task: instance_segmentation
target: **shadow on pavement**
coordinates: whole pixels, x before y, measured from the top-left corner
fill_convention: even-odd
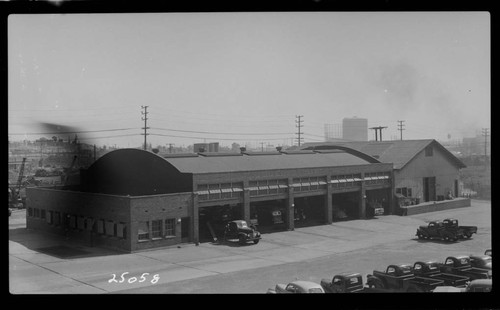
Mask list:
[[[83,241],[75,240],[58,235],[45,232],[29,230],[25,228],[15,228],[9,230],[9,240],[17,243],[33,251],[41,253],[61,259],[71,259],[87,257],[93,257],[113,255],[126,254],[128,253],[99,247],[91,247],[84,244]]]

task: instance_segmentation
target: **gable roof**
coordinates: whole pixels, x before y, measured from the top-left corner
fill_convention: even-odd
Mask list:
[[[458,168],[464,168],[467,166],[443,146],[434,139],[426,139],[422,140],[402,140],[380,141],[362,141],[340,142],[329,142],[305,143],[302,149],[311,150],[315,150],[328,149],[337,146],[342,146],[351,148],[357,150],[375,158],[384,163],[393,163],[395,169],[401,169],[428,146],[431,145],[435,147],[444,154],[444,156],[448,158],[450,162]]]

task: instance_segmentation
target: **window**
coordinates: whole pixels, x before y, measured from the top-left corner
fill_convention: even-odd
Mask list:
[[[111,236],[116,236],[116,230],[115,223],[112,221],[109,220],[105,222],[105,231],[106,235]]]
[[[105,234],[104,221],[103,219],[99,219],[97,225],[97,232],[100,234]]]
[[[28,208],[28,216],[33,216],[33,209],[32,208]]]
[[[76,228],[76,217],[75,215],[71,215],[69,221],[69,226],[74,229]]]
[[[41,209],[41,219],[46,219],[46,210],[45,209]]]
[[[55,210],[54,215],[53,221],[55,226],[59,226],[60,224],[60,212],[56,211]]]
[[[412,189],[411,188],[407,188],[407,194],[408,196],[406,197],[412,197]]]
[[[176,235],[175,230],[175,226],[176,220],[174,219],[166,219],[165,222],[165,237],[171,237]]]
[[[53,220],[52,222],[53,216],[53,211],[48,211],[48,215],[46,219],[46,220],[48,224],[52,224]]]
[[[427,146],[425,149],[425,156],[430,157],[428,156],[433,156],[433,150],[432,146]]]
[[[158,238],[162,238],[162,220],[153,220],[152,223],[152,237],[153,239]]]
[[[34,208],[33,212],[34,210],[34,217],[39,218],[40,216],[40,209]]]
[[[402,194],[402,188],[396,188],[396,194]]]
[[[85,225],[85,220],[83,216],[79,216],[77,220],[77,227],[79,230],[83,230],[85,227],[84,223]]]
[[[117,224],[117,237],[125,239],[126,237],[126,228],[125,223],[121,222]]]
[[[149,240],[149,222],[145,221],[143,222],[139,222],[138,229],[138,240],[140,241]]]

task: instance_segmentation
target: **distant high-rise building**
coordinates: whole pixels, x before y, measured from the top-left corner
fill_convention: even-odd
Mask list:
[[[356,141],[368,141],[368,119],[363,118],[352,117],[354,118],[344,118],[342,125],[342,135],[343,139],[347,140]]]
[[[213,142],[209,143],[195,143],[193,146],[193,152],[197,153],[198,152],[219,152],[219,142]]]
[[[325,141],[330,142],[338,139],[342,139],[342,124],[324,124],[325,140]]]

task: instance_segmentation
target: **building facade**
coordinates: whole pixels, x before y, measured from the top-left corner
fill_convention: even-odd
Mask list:
[[[342,124],[342,137],[344,140],[357,141],[368,141],[368,120],[364,118],[352,117],[354,118],[344,118]]]
[[[220,237],[221,224],[231,219],[242,219],[258,225],[259,229],[280,230],[292,230],[297,226],[328,224],[336,220],[340,210],[350,218],[365,218],[370,215],[369,205],[375,199],[384,205],[387,215],[393,212],[392,205],[393,177],[392,166],[360,152],[347,149],[319,151],[240,153],[206,153],[173,155],[162,157],[151,152],[134,149],[124,149],[111,152],[102,157],[81,174],[81,184],[56,188],[29,188],[27,192],[27,228],[44,230],[65,235],[93,246],[102,246],[130,252],[188,242],[201,242]]]
[[[328,149],[334,147],[342,146],[352,148],[374,157],[385,163],[392,163],[394,168],[394,194],[406,198],[412,203],[435,201],[443,200],[450,194],[454,197],[458,197],[460,192],[459,183],[459,174],[461,169],[467,167],[461,161],[435,140],[431,139],[424,140],[401,140],[372,142],[350,142],[328,143],[312,143],[304,145],[304,149]]]

